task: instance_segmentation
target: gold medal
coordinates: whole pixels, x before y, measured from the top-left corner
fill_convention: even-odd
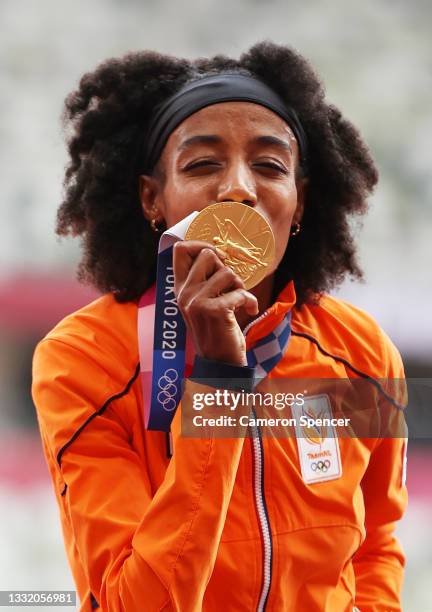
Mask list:
[[[202,240],[216,247],[225,253],[226,257],[224,263],[240,276],[245,284],[246,290],[254,287],[268,274],[275,255],[275,242],[272,230],[266,219],[254,209],[241,203],[228,201],[211,205],[203,209],[190,224],[186,232],[185,240]]]

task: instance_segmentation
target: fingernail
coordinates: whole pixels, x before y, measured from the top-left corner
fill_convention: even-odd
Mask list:
[[[226,258],[226,254],[220,249],[216,247],[216,252],[218,255],[220,257],[224,259]]]

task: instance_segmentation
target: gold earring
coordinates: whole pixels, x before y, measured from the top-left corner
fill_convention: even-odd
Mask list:
[[[150,221],[151,228],[154,232],[159,233],[162,231],[156,224],[156,219],[154,218],[153,217]]]
[[[150,225],[152,230],[157,233],[161,233],[162,232],[161,228],[156,225],[156,217],[158,212],[159,212],[157,207],[155,204],[151,209],[151,214],[152,212],[154,216],[150,221]]]
[[[293,236],[294,236],[298,235],[301,229],[301,227],[300,223],[295,223],[295,229],[291,229],[290,235]]]

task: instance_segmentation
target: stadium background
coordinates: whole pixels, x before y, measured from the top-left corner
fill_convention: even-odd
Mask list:
[[[366,272],[366,284],[345,284],[338,294],[372,313],[402,352],[408,377],[430,378],[432,370],[432,319],[429,314],[432,292],[431,274],[432,180],[430,169],[432,130],[432,94],[430,28],[432,5],[424,0],[402,1],[365,0],[361,3],[240,0],[234,3],[155,0],[76,0],[73,4],[46,0],[36,3],[25,0],[2,0],[0,7],[1,96],[0,131],[0,439],[0,589],[74,589],[65,559],[55,501],[42,455],[29,391],[31,358],[35,343],[62,317],[95,297],[93,290],[79,286],[73,278],[79,247],[70,239],[59,244],[53,233],[55,212],[61,197],[62,172],[66,159],[60,125],[61,102],[85,71],[93,68],[99,61],[132,50],[150,48],[188,57],[223,52],[237,56],[251,44],[265,38],[292,45],[312,61],[326,84],[328,98],[358,125],[371,148],[382,177],[360,236],[361,259]],[[431,612],[430,581],[432,562],[431,489],[432,445],[412,434],[408,458],[409,509],[398,530],[408,557],[403,609]],[[413,428],[425,436],[432,423],[426,411],[424,425]]]

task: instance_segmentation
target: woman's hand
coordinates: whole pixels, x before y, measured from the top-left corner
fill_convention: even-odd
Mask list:
[[[219,250],[204,241],[179,241],[174,245],[173,264],[177,302],[188,330],[192,337],[197,354],[205,358],[240,365],[247,365],[245,338],[235,316],[235,310],[244,307],[248,315],[258,315],[258,299],[246,289],[240,277],[223,264],[224,254]]]

